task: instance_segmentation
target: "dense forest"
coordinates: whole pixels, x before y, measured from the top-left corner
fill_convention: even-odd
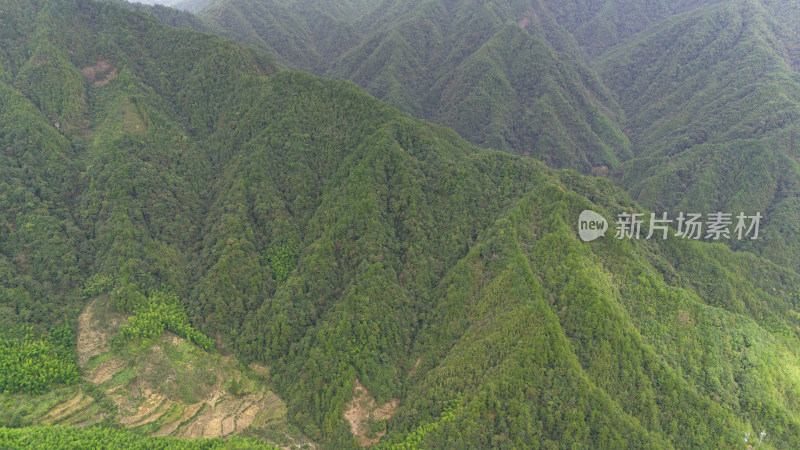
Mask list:
[[[598,69],[627,112],[629,126],[636,131],[631,137],[638,154],[620,168],[617,178],[641,204],[656,210],[711,211],[739,210],[760,211],[767,219],[763,240],[736,247],[750,250],[796,270],[800,268],[800,245],[798,221],[800,214],[800,147],[796,139],[800,122],[800,76],[796,71],[798,61],[795,53],[800,37],[795,22],[800,16],[789,2],[733,2],[713,6],[664,22],[658,30],[646,31],[631,41],[606,52],[598,62]]]
[[[182,440],[159,437],[145,437],[129,431],[97,427],[84,429],[69,427],[52,426],[50,427],[31,427],[20,429],[10,429],[0,427],[0,443],[11,448],[47,449],[60,448],[110,448],[174,450],[227,449],[239,449],[243,448],[273,450],[279,448],[265,444],[253,439],[246,439],[235,437],[227,440],[215,439]]]
[[[615,167],[630,155],[630,143],[617,124],[624,114],[595,73],[577,56],[581,53],[568,33],[561,29],[541,3],[528,1],[457,1],[433,2],[407,1],[340,1],[216,0],[209,2],[185,2],[185,7],[194,11],[222,35],[271,53],[285,66],[329,77],[350,79],[367,89],[370,93],[411,114],[451,127],[470,141],[481,146],[531,156],[557,167],[571,167],[585,173]]]
[[[202,19],[169,9],[84,0],[8,0],[0,11],[0,405],[0,446],[179,448],[286,446],[431,448],[436,447],[731,448],[766,430],[765,448],[800,448],[800,276],[796,267],[797,233],[796,73],[786,52],[764,50],[764,41],[794,42],[785,23],[765,21],[782,2],[668,8],[635,29],[598,27],[605,12],[568,24],[569,11],[550,12],[546,2],[331,2],[325,19],[341,26],[312,25],[320,2],[288,2],[267,16],[254,9],[238,18],[304,22],[283,22],[282,32],[331,31],[291,50],[308,59],[296,60],[255,32],[248,47],[202,31],[224,30],[225,2],[200,8]],[[611,221],[621,213],[651,214],[645,207],[760,212],[768,216],[761,241],[727,245],[677,238],[580,240],[576,225],[580,211],[591,209]],[[602,28],[617,45],[587,49],[585,39]],[[366,12],[372,32],[362,41],[354,17]],[[285,66],[335,74],[355,81],[323,79]],[[609,179],[581,175],[603,164]],[[530,139],[538,148],[493,145]],[[378,101],[368,80],[388,85]],[[456,131],[415,118],[411,113],[454,127]],[[341,55],[327,67],[320,66],[330,52]],[[690,68],[695,77],[673,74]]]
[[[198,0],[183,2],[178,6],[197,13],[203,25],[186,25],[206,29],[268,52],[284,65],[330,77],[350,79],[395,107],[452,128],[474,144],[537,158],[552,166],[613,178],[644,206],[659,211],[743,211],[763,213],[769,223],[764,238],[754,243],[732,243],[732,248],[751,251],[797,270],[800,252],[798,233],[798,152],[795,140],[800,103],[797,95],[800,10],[790,0],[666,1],[612,0],[592,3],[518,0],[483,2],[354,1]]]

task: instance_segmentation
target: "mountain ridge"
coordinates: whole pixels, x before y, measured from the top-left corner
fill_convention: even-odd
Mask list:
[[[0,217],[0,283],[3,356],[24,340],[22,326],[34,330],[31,338],[84,363],[83,380],[39,394],[18,388],[0,395],[11,416],[0,416],[0,424],[34,425],[82,402],[107,414],[106,427],[127,425],[106,401],[104,388],[156,379],[140,361],[157,348],[171,356],[161,361],[163,370],[185,375],[187,354],[209,362],[232,357],[246,368],[224,370],[231,398],[243,389],[273,390],[284,407],[285,442],[350,448],[379,438],[377,445],[438,446],[598,446],[721,447],[739,445],[744,433],[767,429],[774,446],[798,445],[797,395],[799,274],[787,267],[723,245],[670,237],[666,240],[604,238],[584,243],[576,232],[580,211],[593,210],[609,220],[623,212],[650,215],[610,180],[552,168],[531,158],[477,148],[452,130],[420,120],[373,97],[355,83],[286,70],[262,53],[207,34],[165,27],[150,16],[90,0],[45,0],[38,4],[16,1],[0,13],[4,54],[0,54],[0,133],[4,213]],[[93,355],[75,355],[77,321],[88,304],[123,316],[118,347]],[[157,425],[138,424],[125,439],[153,433],[172,422],[183,392],[164,392],[165,399],[134,396],[133,406]],[[363,389],[377,405],[396,405],[390,417],[372,412],[355,431],[346,415]],[[23,428],[20,432],[0,429],[0,440],[51,433],[84,433],[56,428]],[[510,23],[502,29],[528,44],[533,39]],[[277,443],[276,435],[245,428],[243,434]],[[29,74],[40,76],[55,91],[30,82]],[[176,352],[172,333],[187,335],[195,344],[181,340]],[[116,357],[130,366],[117,372]]]

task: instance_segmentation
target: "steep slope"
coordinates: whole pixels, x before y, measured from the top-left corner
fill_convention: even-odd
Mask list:
[[[654,0],[613,0],[588,2],[573,0],[543,0],[547,7],[555,17],[559,24],[569,31],[575,38],[587,57],[591,59],[600,55],[606,50],[623,42],[640,32],[645,30],[677,15],[704,6],[722,2],[718,0],[680,0],[676,1]]]
[[[692,212],[761,212],[765,218],[763,240],[741,246],[783,264],[797,268],[800,254],[797,220],[800,216],[798,150],[795,138],[800,117],[800,76],[792,67],[792,40],[797,32],[789,27],[799,17],[796,10],[778,14],[778,8],[787,8],[788,2],[778,2],[774,8],[757,2],[730,2],[682,16],[655,28],[630,43],[608,51],[598,62],[598,69],[625,109],[636,157],[623,166],[618,178],[636,200],[653,209]]]
[[[324,72],[339,55],[356,44],[365,31],[363,27],[356,26],[356,22],[371,12],[380,3],[376,1],[354,0],[330,2],[310,1],[248,0],[213,0],[205,2],[189,2],[182,7],[198,13],[207,22],[217,28],[222,35],[273,54],[289,67],[320,73]]]
[[[193,139],[190,143],[183,129],[192,119],[180,109],[192,105],[179,102],[181,77],[203,76],[228,58],[229,70],[244,76],[271,72],[274,66],[261,57],[213,37],[170,30],[143,15],[127,13],[117,7],[91,2],[15,2],[3,6],[3,71],[0,86],[3,117],[0,134],[3,144],[3,198],[8,207],[2,221],[3,296],[0,302],[0,357],[3,412],[0,422],[15,427],[26,424],[124,425],[155,436],[212,437],[244,432],[286,444],[301,433],[287,429],[284,404],[267,389],[269,378],[239,369],[237,360],[200,349],[176,336],[134,338],[146,321],[133,318],[129,330],[130,344],[111,350],[115,331],[127,320],[109,311],[113,305],[120,311],[140,312],[153,297],[148,287],[179,286],[186,278],[185,253],[196,238],[186,234],[186,217],[200,211],[199,187],[208,158]],[[167,328],[197,342],[204,342],[179,316],[162,316]],[[39,438],[69,446],[73,431],[45,431]],[[3,434],[0,446],[17,446],[38,434]],[[86,433],[85,439],[101,439],[103,434]],[[233,440],[241,445],[258,445],[257,441]],[[209,90],[212,79],[194,87]],[[112,283],[109,272],[120,277],[121,284]],[[123,433],[115,443],[133,439]],[[208,441],[208,446],[222,446],[222,442]],[[43,394],[54,386],[71,385]]]
[[[594,170],[602,173],[630,156],[628,140],[616,125],[622,114],[596,76],[581,63],[572,37],[559,26],[539,1],[489,2],[323,2],[279,2],[271,0],[219,0],[204,7],[198,14],[234,39],[278,55],[287,66],[354,81],[374,95],[412,114],[451,127],[477,145],[533,156],[559,167],[569,167],[587,173]]]
[[[475,442],[488,446],[531,443],[603,447],[726,447],[735,445],[740,438],[734,430],[767,425],[748,411],[762,408],[753,402],[763,394],[754,392],[752,381],[772,377],[777,373],[749,362],[755,348],[770,347],[777,360],[796,361],[796,351],[782,339],[753,342],[772,321],[746,319],[740,313],[766,307],[763,286],[738,283],[731,275],[751,270],[776,282],[788,273],[769,264],[762,266],[749,256],[735,256],[725,248],[710,248],[679,240],[658,243],[605,239],[587,246],[576,238],[571,222],[581,209],[604,210],[558,185],[542,186],[518,204],[506,218],[499,220],[441,284],[441,296],[428,322],[433,326],[419,339],[420,364],[410,382],[408,398],[397,413],[398,430],[420,412],[463,395],[438,421],[436,415],[429,416],[431,427],[411,434],[410,441],[430,446],[447,442]],[[798,425],[787,407],[792,401],[771,410],[784,410],[768,419],[772,442],[790,446]],[[617,201],[604,184],[585,184],[577,190],[607,204]],[[559,425],[555,415],[541,405],[557,404],[558,417],[572,417]],[[542,423],[545,428],[526,429],[522,422]],[[790,372],[783,372],[782,382],[794,385]],[[603,423],[605,416],[619,419],[615,425]],[[673,415],[671,404],[687,414]],[[500,417],[514,417],[521,421],[506,422]],[[700,265],[686,262],[704,260]]]
[[[169,26],[191,29],[204,32],[212,32],[220,35],[223,31],[217,28],[200,17],[185,10],[187,8],[181,9],[180,0],[171,1],[147,2],[130,2],[126,0],[104,0],[129,9],[140,11],[153,15],[163,23]]]
[[[475,144],[534,157],[556,167],[571,167],[585,173],[614,177],[641,203],[656,210],[767,213],[764,238],[757,243],[736,243],[735,248],[752,251],[796,269],[800,248],[797,239],[797,152],[794,148],[800,34],[796,33],[800,15],[795,3],[782,0],[747,2],[690,1],[672,2],[612,1],[585,5],[573,2],[377,2],[361,5],[360,17],[351,2],[288,2],[277,5],[255,0],[218,0],[201,14],[213,23],[221,13],[240,18],[222,25],[230,36],[284,56],[285,64],[355,81],[373,94],[417,116],[451,127]],[[592,60],[603,81],[581,63],[581,57]],[[247,24],[264,18],[271,24],[254,28]],[[337,36],[312,37],[317,30],[327,30]],[[636,157],[632,162],[628,138],[632,139]],[[250,39],[235,33],[253,29]]]
[[[585,207],[605,211],[607,218],[633,205],[607,182],[585,180],[573,175],[553,173],[534,161],[472,150],[455,136],[424,126],[373,103],[362,104],[357,90],[326,107],[327,84],[299,74],[280,75],[253,103],[273,106],[279,118],[258,128],[259,136],[235,164],[229,164],[218,186],[228,186],[223,216],[213,221],[226,226],[208,230],[206,240],[217,243],[209,281],[196,318],[229,335],[241,353],[265,358],[288,401],[289,410],[309,435],[338,442],[349,426],[344,420],[348,402],[361,385],[373,395],[376,405],[400,402],[389,428],[389,439],[438,419],[446,402],[456,402],[444,416],[450,424],[428,437],[431,443],[479,442],[489,446],[505,436],[518,442],[551,441],[601,446],[630,444],[732,446],[743,432],[767,424],[780,442],[792,443],[798,426],[793,411],[796,388],[789,375],[795,368],[797,274],[749,256],[684,240],[642,244],[608,239],[594,247],[578,242],[571,224]],[[372,110],[370,123],[362,121],[358,141],[351,141],[336,110],[343,102],[355,117]],[[555,346],[550,358],[519,361],[525,353],[499,351],[517,341],[531,342],[518,350]],[[251,320],[246,319],[266,275],[266,266],[278,283]],[[775,374],[750,361],[749,345],[755,345],[779,367]],[[522,366],[516,371],[491,370],[497,359]],[[543,400],[577,398],[593,406],[549,403]],[[283,131],[288,123],[314,125],[293,135]],[[771,407],[763,410],[764,390],[773,390]],[[506,429],[506,418],[520,418],[519,428]],[[480,428],[474,421],[487,416],[498,420]],[[377,433],[385,423],[377,418],[368,426]],[[524,409],[544,404],[553,405],[525,415]],[[485,377],[509,383],[503,390]],[[269,200],[270,190],[281,196],[281,201]],[[514,397],[530,386],[529,397]],[[333,168],[321,162],[343,161]],[[245,136],[254,130],[236,128]]]
[[[299,72],[280,72],[258,53],[205,34],[165,27],[151,17],[89,0],[47,0],[40,3],[16,2],[2,9],[2,87],[14,114],[3,115],[2,138],[24,136],[11,142],[6,171],[15,176],[7,204],[69,222],[48,235],[4,215],[3,232],[72,260],[70,277],[54,278],[36,251],[3,237],[1,251],[11,267],[2,283],[61,319],[74,334],[83,381],[51,381],[48,393],[3,393],[1,424],[47,423],[126,425],[141,433],[175,435],[202,430],[226,436],[261,410],[242,433],[285,444],[311,441],[337,449],[376,442],[439,447],[549,445],[592,447],[729,447],[740,444],[742,434],[766,428],[777,446],[798,447],[798,298],[800,278],[796,272],[723,246],[683,240],[618,240],[612,236],[586,244],[578,239],[575,223],[580,211],[591,208],[610,220],[621,212],[644,212],[609,181],[551,169],[533,159],[476,148],[451,130],[420,121],[372,97],[351,82],[325,80]],[[33,324],[42,343],[68,348],[69,334],[4,303],[4,322]],[[62,173],[36,157],[43,153],[67,166]],[[28,433],[62,436],[62,429],[32,429]]]

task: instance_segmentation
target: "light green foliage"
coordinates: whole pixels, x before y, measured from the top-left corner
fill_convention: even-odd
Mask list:
[[[8,337],[0,332],[0,392],[5,393],[21,392],[31,394],[38,394],[49,390],[51,385],[76,383],[80,378],[73,355],[74,338],[68,328],[54,329],[51,335],[45,338],[35,338],[29,330],[25,330],[23,337]]]
[[[267,263],[271,270],[276,283],[280,283],[286,280],[296,264],[297,255],[292,246],[282,245],[283,246],[272,247],[267,253]]]
[[[798,273],[755,256],[704,242],[605,239],[583,244],[575,234],[579,211],[593,208],[609,219],[621,211],[644,211],[609,181],[551,169],[533,159],[476,148],[450,130],[419,121],[367,95],[352,82],[325,80],[300,72],[280,71],[263,55],[206,34],[166,28],[151,17],[89,0],[12,1],[2,7],[0,101],[1,182],[0,289],[3,324],[32,324],[38,332],[32,342],[63,337],[57,326],[73,329],[85,295],[133,315],[121,333],[127,338],[154,337],[169,329],[210,349],[212,335],[246,364],[269,366],[270,383],[286,404],[288,418],[309,439],[335,449],[357,444],[343,415],[358,379],[381,406],[398,398],[397,409],[386,422],[385,443],[425,447],[729,448],[740,444],[744,432],[766,428],[781,446],[800,448],[798,412]],[[520,131],[562,166],[584,156],[577,168],[624,159],[628,143],[613,123],[623,120],[610,95],[564,40],[556,51],[558,30],[540,8],[525,31],[505,22],[525,12],[522,2],[450,5],[455,21],[435,22],[444,4],[424,2],[422,10],[403,2],[378,15],[404,18],[353,49],[336,68],[370,79],[394,102],[426,111],[451,92],[454,122],[472,113],[499,143]],[[693,146],[662,173],[697,164],[698,186],[735,206],[760,201],[779,206],[788,225],[793,203],[770,202],[760,189],[729,191],[713,183],[736,170],[715,161],[732,144],[711,141]],[[773,139],[792,149],[793,135],[765,124],[760,135],[741,137],[737,153],[758,168],[761,187],[791,186],[791,179],[770,179],[786,160],[760,152]],[[686,136],[647,133],[654,151],[622,164],[621,176],[632,186],[645,178],[627,170],[660,160]],[[52,59],[51,84],[69,89],[43,93],[14,82],[33,56]],[[85,82],[86,109],[66,98],[76,71],[98,67],[100,79]],[[645,126],[655,111],[634,108],[637,90],[621,98],[634,123]],[[48,428],[8,432],[9,439],[69,435],[74,431]],[[78,111],[86,117],[74,130],[57,130],[49,119]],[[615,81],[615,90],[640,89],[647,83]],[[226,375],[216,381],[236,392],[239,379]],[[37,41],[34,29],[52,38],[37,54]],[[517,115],[532,126],[509,127],[505,119]],[[437,68],[423,76],[408,69],[418,66]],[[421,36],[438,36],[424,52]],[[780,101],[791,120],[791,96]],[[170,371],[165,361],[150,380]],[[473,42],[477,48],[449,45],[456,41]],[[416,89],[428,84],[433,100]],[[456,54],[440,54],[432,48],[452,48]],[[536,89],[517,93],[519,83]]]
[[[89,299],[107,292],[113,285],[113,280],[107,276],[99,276],[99,274],[95,274],[87,279],[83,291],[83,299]]]
[[[416,428],[413,432],[407,435],[401,442],[388,445],[384,444],[383,447],[387,447],[393,450],[402,450],[419,448],[423,443],[427,435],[432,434],[439,430],[442,426],[450,422],[454,419],[454,409],[460,406],[461,402],[456,400],[444,410],[438,420],[434,422],[425,423]]]
[[[82,428],[67,426],[50,426],[48,427],[30,427],[19,429],[13,429],[0,427],[0,446],[15,448],[46,449],[59,448],[108,448],[182,450],[219,449],[277,449],[278,447],[266,444],[254,439],[248,439],[235,436],[228,439],[193,439],[187,440],[164,437],[150,437],[142,436],[126,430],[96,427],[88,428]]]
[[[147,339],[160,337],[164,330],[168,330],[188,340],[206,351],[214,348],[214,341],[196,330],[189,324],[187,315],[175,294],[161,291],[155,291],[150,294],[146,304],[138,307],[134,312],[134,316],[129,318],[130,324],[122,327],[117,338],[122,342],[126,342],[130,339],[142,338]]]

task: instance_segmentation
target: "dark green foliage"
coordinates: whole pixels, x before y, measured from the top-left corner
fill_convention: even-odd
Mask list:
[[[790,233],[796,231],[797,195],[796,123],[800,114],[797,82],[800,12],[791,1],[744,2],[639,0],[512,2],[378,2],[374,3],[305,1],[286,4],[267,0],[218,0],[198,9],[200,14],[233,38],[280,56],[288,66],[354,80],[378,97],[416,115],[451,127],[473,143],[535,157],[555,167],[573,167],[585,173],[614,176],[645,206],[658,210],[744,211],[770,213],[764,228],[773,230],[758,243],[734,245],[796,268],[800,247]],[[581,57],[591,60],[604,82],[581,63]],[[321,28],[336,36],[317,37]],[[725,156],[732,154],[740,158],[735,164]],[[703,144],[718,144],[711,152]]]
[[[33,324],[41,328],[54,327],[74,319],[79,309],[80,294],[78,288],[82,271],[86,266],[85,261],[79,261],[77,244],[83,236],[65,207],[76,188],[77,166],[72,160],[74,152],[69,143],[47,122],[32,103],[18,91],[0,81],[0,160],[0,328],[7,329],[19,323]],[[45,301],[53,298],[61,299],[57,302]]]
[[[797,238],[800,186],[798,171],[797,125],[800,118],[800,77],[792,66],[796,61],[791,50],[800,39],[795,25],[800,15],[790,2],[726,2],[671,19],[606,52],[597,62],[597,68],[627,113],[635,157],[623,165],[615,176],[637,201],[658,211],[762,213],[764,233],[757,242],[733,243],[734,248],[749,250],[796,269],[800,260],[800,242]]]
[[[197,53],[231,56],[229,63],[244,69],[241,74],[273,71],[273,66],[261,57],[209,36],[196,35],[200,40],[190,45],[177,44],[183,39],[143,14],[131,14],[111,5],[89,2],[11,2],[5,3],[0,14],[3,53],[0,57],[0,258],[0,327],[9,331],[9,339],[22,339],[25,334],[13,331],[21,325],[33,325],[33,338],[13,344],[34,353],[47,350],[48,331],[67,326],[74,335],[75,321],[85,299],[109,292],[121,311],[132,312],[146,301],[145,292],[163,285],[185,287],[187,277],[181,251],[193,245],[192,213],[202,214],[198,193],[206,159],[188,151],[198,145],[187,141],[186,133],[177,126],[179,114],[152,89],[172,92],[174,106],[193,108],[174,99],[180,93],[172,87],[183,77],[192,75],[189,67],[208,71],[206,66],[197,63]],[[143,49],[152,54],[170,54],[157,65],[139,57]],[[74,377],[44,377],[58,383]],[[206,337],[195,339],[210,348]],[[96,40],[87,40],[87,36],[104,36]],[[175,330],[184,326],[173,322]]]
[[[552,12],[557,22],[572,34],[588,57],[593,58],[651,26],[657,26],[660,21],[705,5],[718,3],[717,0],[670,1],[666,0],[602,0],[587,2],[572,0],[544,0],[548,10]]]
[[[287,66],[355,81],[374,95],[399,108],[450,127],[475,144],[535,157],[557,167],[570,167],[585,172],[609,170],[630,156],[629,142],[617,125],[623,114],[599,79],[576,56],[579,52],[570,38],[542,5],[524,1],[500,2],[415,2],[315,1],[286,3],[270,0],[215,0],[198,12],[227,36],[277,55]]]
[[[24,84],[33,100],[8,84],[13,78],[8,71],[0,79],[0,213],[0,340],[0,351],[3,368],[0,372],[0,391],[38,393],[47,389],[50,384],[71,383],[79,379],[72,349],[71,327],[80,307],[80,279],[87,262],[80,261],[77,245],[82,236],[66,206],[76,189],[77,177],[74,150],[45,117],[55,122],[77,120],[83,100],[73,72],[63,67],[64,61],[57,48],[43,43],[41,51],[34,54],[31,59],[43,67],[31,72],[31,64],[19,72],[37,76],[46,73],[53,78],[41,84]],[[56,87],[65,87],[66,91],[53,92]],[[8,70],[9,63],[5,58],[2,67]],[[65,84],[54,81],[65,77]],[[9,9],[20,6],[9,3]]]
[[[683,241],[578,240],[574,224],[581,210],[594,209],[610,219],[619,212],[641,210],[608,180],[586,178],[573,171],[556,171],[535,160],[473,147],[452,131],[421,122],[373,98],[351,82],[324,80],[299,72],[275,72],[275,66],[258,53],[204,34],[167,28],[149,16],[86,0],[9,3],[2,8],[0,102],[1,171],[0,278],[3,324],[34,324],[31,353],[69,344],[83,298],[112,302],[118,311],[134,314],[122,337],[155,337],[167,328],[211,349],[211,337],[248,363],[268,365],[271,385],[286,403],[290,422],[309,438],[334,449],[357,445],[343,414],[359,380],[381,405],[398,398],[397,412],[385,422],[387,444],[430,447],[730,448],[740,444],[743,433],[766,428],[780,446],[800,448],[798,367],[800,275],[790,269],[720,245]],[[626,156],[628,144],[612,123],[622,115],[591,71],[577,62],[569,43],[553,44],[558,31],[540,7],[542,23],[532,20],[525,31],[505,21],[527,11],[520,2],[455,5],[426,2],[422,9],[404,4],[374,9],[376,24],[394,15],[404,19],[374,33],[338,65],[374,80],[391,100],[422,110],[435,105],[416,89],[428,83],[433,93],[459,92],[453,122],[472,112],[499,142],[508,138],[505,118],[524,113],[511,134],[548,141],[539,149],[559,164],[582,158],[575,166],[585,170]],[[763,137],[791,146],[793,134],[774,133],[766,121],[761,135],[741,137],[740,157],[758,167],[764,186],[793,186],[783,159],[770,157],[751,140]],[[12,447],[49,439],[67,444],[83,433],[72,429],[35,429],[2,432]],[[622,177],[634,184],[640,179],[625,170],[658,160],[684,138],[668,131],[653,152],[622,166]],[[677,168],[714,159],[728,147],[693,132],[698,143]],[[708,190],[740,207],[761,199],[759,189],[730,192],[719,186]],[[51,90],[22,82],[43,61]],[[735,171],[722,160],[703,181],[706,186]],[[420,27],[442,36],[425,51],[418,51]],[[115,446],[116,439],[138,439],[117,431],[89,429]],[[779,209],[789,221],[795,212],[789,189]],[[239,378],[219,379],[232,393],[240,392]],[[422,75],[408,70],[418,65],[442,69]],[[166,445],[175,441],[146,440],[140,446]],[[767,178],[784,166],[782,182]],[[392,55],[416,55],[418,60],[393,60]],[[453,17],[436,15],[445,6],[453,8]],[[632,114],[630,120],[646,125],[645,115]],[[476,48],[444,45],[463,40]],[[373,419],[375,437],[385,423]],[[517,83],[536,88],[517,93]],[[440,54],[436,47],[464,53]]]

